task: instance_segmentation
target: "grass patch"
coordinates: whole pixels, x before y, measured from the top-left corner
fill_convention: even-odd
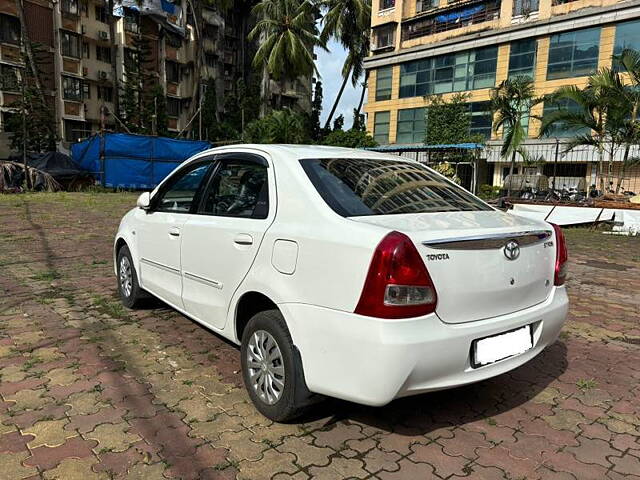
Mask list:
[[[61,278],[61,274],[58,272],[54,270],[51,270],[47,271],[41,272],[31,276],[30,278],[34,280],[41,281],[52,281]]]
[[[577,387],[584,391],[590,390],[596,387],[597,386],[597,382],[593,379],[579,379],[576,383]]]
[[[94,296],[92,299],[94,305],[97,309],[99,313],[108,315],[113,318],[124,320],[128,320],[129,317],[125,308],[120,302],[112,300],[106,297],[102,296]]]

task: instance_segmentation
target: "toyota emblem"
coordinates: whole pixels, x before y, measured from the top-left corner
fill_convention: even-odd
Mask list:
[[[520,253],[520,247],[517,241],[513,240],[509,240],[506,244],[503,251],[505,256],[508,260],[515,260],[519,257]]]

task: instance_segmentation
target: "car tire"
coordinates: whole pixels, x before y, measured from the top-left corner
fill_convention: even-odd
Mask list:
[[[117,279],[118,291],[122,302],[125,307],[132,309],[139,307],[148,296],[144,290],[140,287],[137,276],[132,257],[128,246],[124,245],[119,250],[117,256]]]
[[[250,319],[242,335],[241,348],[241,363],[243,379],[251,400],[259,412],[269,419],[278,422],[288,422],[301,416],[311,404],[316,403],[321,397],[311,393],[306,386],[302,364],[299,352],[294,345],[282,314],[277,310],[266,310],[258,313]],[[271,361],[265,361],[261,368],[259,359],[264,352],[272,356]]]

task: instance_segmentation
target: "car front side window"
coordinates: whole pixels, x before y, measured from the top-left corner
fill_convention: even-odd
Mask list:
[[[188,213],[190,212],[197,193],[211,165],[211,161],[195,164],[190,168],[178,173],[174,178],[170,180],[167,188],[162,190],[158,199],[155,203],[155,211],[179,213]]]
[[[212,179],[204,194],[203,199],[199,213],[209,215],[264,219],[268,214],[268,183],[267,166],[258,163],[232,159],[222,161],[220,168]]]

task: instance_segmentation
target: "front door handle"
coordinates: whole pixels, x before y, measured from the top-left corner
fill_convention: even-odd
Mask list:
[[[168,232],[170,236],[177,237],[181,236],[180,235],[180,229],[176,227],[171,227]]]
[[[252,245],[253,241],[252,237],[248,234],[238,234],[234,239],[234,243],[238,244],[239,245]]]

